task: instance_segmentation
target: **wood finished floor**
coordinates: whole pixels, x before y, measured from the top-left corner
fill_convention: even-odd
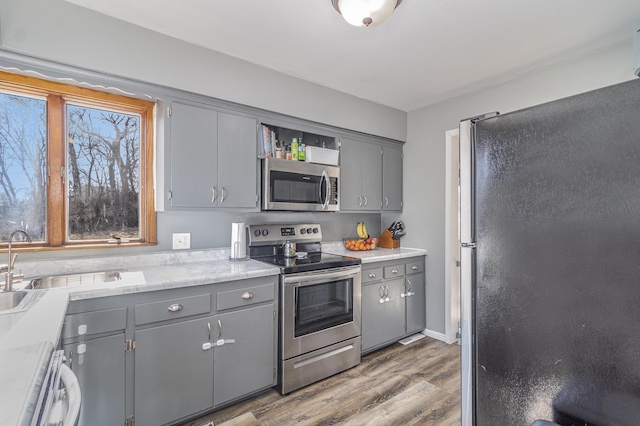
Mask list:
[[[283,396],[273,389],[247,400],[182,425],[187,426],[216,425],[250,412],[259,425],[272,426],[295,425],[378,425],[382,426],[397,425],[461,425],[460,370],[460,347],[427,337],[407,345],[395,344],[361,357],[361,364],[349,370]]]

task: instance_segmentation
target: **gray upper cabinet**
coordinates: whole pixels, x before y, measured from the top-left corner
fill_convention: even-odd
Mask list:
[[[380,145],[341,137],[341,159],[340,196],[341,210],[350,211],[380,211],[382,204],[382,153]]]
[[[382,168],[383,186],[382,184],[383,192],[382,209],[386,211],[402,211],[403,203],[402,192],[403,188],[402,181],[403,163],[402,150],[402,146],[383,145],[383,155],[382,160],[383,164]]]
[[[257,207],[259,187],[257,169],[257,120],[253,118],[219,112],[218,117],[218,185],[219,191],[218,206],[226,208],[232,207],[237,208],[252,208]]]
[[[216,110],[208,105],[173,101],[169,109],[170,135],[170,172],[169,199],[172,207],[256,208],[258,200],[257,163],[257,119],[249,117]]]

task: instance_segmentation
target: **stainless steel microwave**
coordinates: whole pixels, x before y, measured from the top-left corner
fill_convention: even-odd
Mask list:
[[[299,161],[271,158],[264,158],[262,162],[262,210],[299,211],[323,211],[334,212],[339,211],[339,185],[340,169],[336,166],[322,165]]]

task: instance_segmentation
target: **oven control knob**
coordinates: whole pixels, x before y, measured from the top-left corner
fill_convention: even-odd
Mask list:
[[[261,231],[258,229],[257,228],[254,232],[254,234],[257,238],[258,237],[261,235]]]
[[[306,230],[307,234],[311,234],[313,232],[312,228],[307,228]]]
[[[301,234],[304,234],[308,231],[304,228],[301,228],[300,231]]]
[[[313,233],[316,234],[320,231],[319,230],[318,228],[313,228]]]
[[[267,229],[263,229],[262,231],[262,235],[265,237],[267,236],[269,232],[268,231]]]

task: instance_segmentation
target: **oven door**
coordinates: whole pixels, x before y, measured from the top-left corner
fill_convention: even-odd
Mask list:
[[[339,211],[338,182],[340,168],[332,166],[325,166],[279,159],[267,158],[263,160],[262,177],[263,181],[262,196],[262,210],[311,211]]]
[[[281,331],[281,349],[282,359],[287,359],[361,335],[361,267],[355,266],[296,274],[282,275],[283,297]]]

